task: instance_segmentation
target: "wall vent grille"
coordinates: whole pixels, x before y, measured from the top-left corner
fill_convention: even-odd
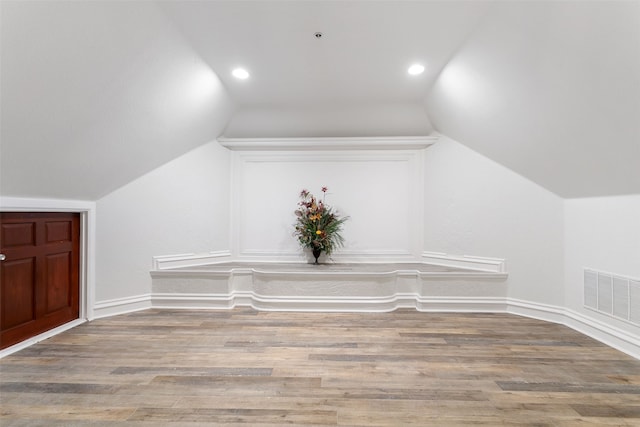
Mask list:
[[[640,326],[640,281],[623,276],[589,269],[584,269],[584,306],[595,311],[615,317],[635,324]]]

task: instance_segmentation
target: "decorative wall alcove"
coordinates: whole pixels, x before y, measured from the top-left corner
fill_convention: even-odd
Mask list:
[[[295,139],[221,139],[220,143],[232,151],[231,227],[232,257],[239,260],[305,261],[305,257],[292,236],[295,209],[298,201],[298,195],[303,188],[317,194],[322,186],[328,186],[327,201],[342,214],[351,217],[344,227],[345,247],[334,254],[334,261],[408,261],[420,259],[423,248],[423,149],[437,141],[436,137],[392,138],[317,138]]]
[[[214,253],[155,257],[152,275],[152,305],[161,307],[229,308],[240,304],[262,309],[344,311],[386,311],[406,306],[426,310],[455,306],[459,309],[487,311],[504,309],[507,275],[504,260],[474,257],[457,257],[444,254],[424,252],[423,179],[424,149],[437,141],[437,137],[400,137],[392,138],[224,139],[219,142],[232,151],[231,204],[231,246],[229,250]],[[301,189],[305,188],[319,195],[321,186],[328,186],[327,201],[342,214],[350,217],[344,228],[345,245],[321,266],[311,265],[293,235],[294,214]]]

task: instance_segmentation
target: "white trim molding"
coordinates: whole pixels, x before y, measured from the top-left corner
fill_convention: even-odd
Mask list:
[[[228,261],[230,260],[231,252],[226,250],[224,251],[217,251],[197,254],[193,253],[172,255],[156,256],[152,257],[152,270],[163,270],[175,268],[190,267],[194,267],[199,266]]]
[[[143,294],[134,296],[108,300],[97,302],[94,307],[94,317],[95,319],[144,310],[152,307],[152,294]]]
[[[476,298],[471,305],[462,295],[490,294],[505,298],[507,272],[476,271],[433,266],[420,262],[391,263],[342,263],[315,265],[297,262],[239,262],[220,262],[206,266],[152,271],[152,307],[228,309],[238,305],[250,306],[260,310],[314,311],[365,311],[370,312],[391,311],[401,307],[408,307],[427,310],[448,307],[465,311],[485,311],[505,307],[494,298]],[[438,297],[434,295],[457,295],[453,297]],[[450,306],[455,300],[455,307]]]
[[[506,273],[506,260],[499,258],[493,258],[463,255],[453,255],[444,253],[424,251],[422,255],[423,262],[433,265],[443,266],[456,268],[469,269],[476,271],[482,271],[500,273]]]
[[[439,139],[439,135],[425,136],[387,137],[326,137],[304,138],[232,138],[220,137],[216,140],[225,148],[235,151],[282,151],[315,150],[408,150],[424,149],[436,143]]]
[[[96,230],[96,202],[78,200],[56,199],[23,198],[11,197],[0,197],[0,210],[6,212],[69,212],[80,213],[81,217],[81,250],[80,270],[80,319],[92,320],[93,316],[93,310],[95,290],[95,252]]]

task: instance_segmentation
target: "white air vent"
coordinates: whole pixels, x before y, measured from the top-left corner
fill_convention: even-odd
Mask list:
[[[589,309],[640,325],[640,281],[631,278],[604,272],[588,269],[584,269],[584,306]]]
[[[600,273],[598,273],[598,304],[597,309],[603,313],[612,314],[613,287],[612,284],[613,279],[612,276]]]
[[[613,276],[613,310],[612,314],[616,317],[622,318],[624,319],[628,318],[629,312],[629,282],[630,281]]]
[[[640,325],[640,281],[630,280],[629,283],[629,320],[634,323]]]
[[[596,272],[588,270],[585,270],[584,275],[584,305],[589,308],[597,310],[598,298],[598,277]]]

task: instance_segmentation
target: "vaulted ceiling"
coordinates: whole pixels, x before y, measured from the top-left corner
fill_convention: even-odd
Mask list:
[[[233,137],[393,136],[443,133],[564,197],[574,197],[640,193],[640,1],[567,2],[401,1],[91,1],[6,1],[1,1],[1,93],[0,188],[2,195],[74,198],[95,200],[160,165],[222,134]],[[230,74],[236,66],[246,67],[252,77],[236,81]],[[417,62],[427,67],[421,76],[408,76],[406,67]]]

